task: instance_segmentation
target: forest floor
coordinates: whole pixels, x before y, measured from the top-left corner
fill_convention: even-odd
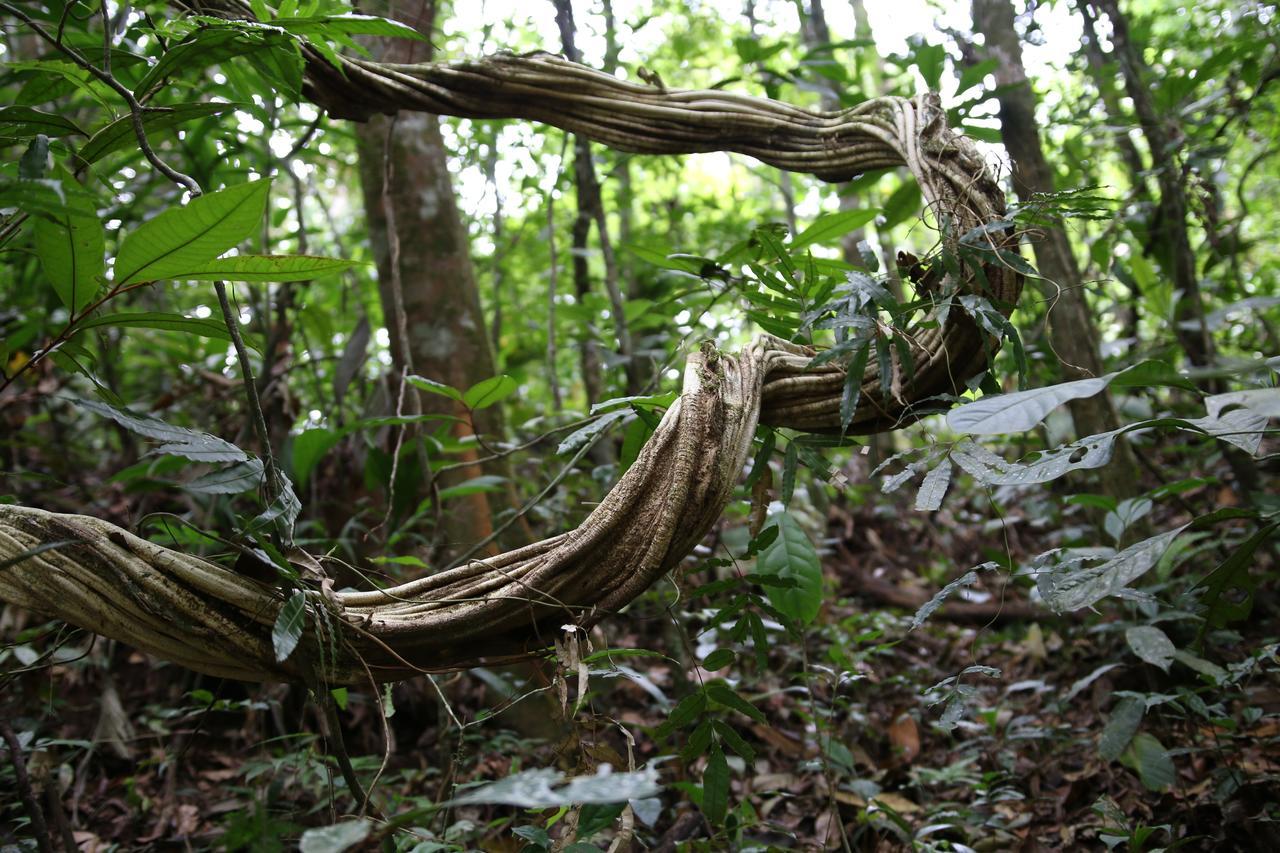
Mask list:
[[[1275,661],[1276,611],[1270,589],[1260,590],[1252,619],[1216,636],[1204,653],[1233,674],[1229,685],[1177,664],[1167,672],[1137,659],[1125,646],[1125,629],[1140,620],[1132,604],[1109,604],[1080,619],[1044,613],[1028,600],[1028,585],[993,572],[914,631],[909,630],[913,611],[946,581],[999,552],[1018,562],[1054,544],[1071,518],[1039,523],[1030,504],[994,525],[975,514],[980,495],[932,515],[910,512],[885,498],[829,509],[825,568],[835,591],[803,639],[775,634],[764,669],[750,662],[713,674],[692,665],[716,639],[698,602],[685,602],[677,620],[668,583],[595,632],[595,646],[657,650],[670,657],[636,656],[591,674],[588,700],[569,723],[562,719],[553,663],[454,675],[401,683],[380,698],[391,701],[388,751],[377,696],[354,688],[345,697],[345,743],[367,785],[386,760],[374,789],[375,807],[385,815],[421,808],[422,853],[435,849],[532,850],[558,814],[496,805],[430,809],[460,783],[499,779],[522,768],[553,767],[580,774],[606,763],[620,769],[679,751],[681,742],[653,735],[689,684],[726,676],[764,715],[764,724],[736,714],[727,718],[755,754],[751,763],[731,756],[730,827],[713,834],[694,805],[705,759],[663,761],[661,806],[636,810],[634,836],[619,849],[1077,850],[1086,848],[1280,850],[1280,689]],[[54,835],[62,827],[82,850],[193,849],[290,850],[302,829],[339,819],[352,808],[321,734],[327,728],[302,688],[219,683],[100,640],[81,658],[21,677],[6,699],[7,710],[41,708],[31,775],[63,793],[44,800]],[[614,810],[579,814],[578,835],[604,850],[615,836]],[[1146,715],[1118,723],[1119,690],[1145,697]],[[1141,731],[1117,761],[1099,755],[1102,740]],[[3,816],[18,823],[22,806],[6,795]],[[1172,619],[1164,627],[1181,642],[1195,634]],[[442,700],[466,727],[460,731],[442,711]]]

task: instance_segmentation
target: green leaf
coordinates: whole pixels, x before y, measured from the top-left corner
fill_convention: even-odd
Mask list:
[[[35,250],[48,280],[62,302],[74,314],[93,302],[102,284],[105,268],[105,246],[104,233],[91,196],[82,192],[67,192],[66,197],[66,212],[37,217],[34,226]]]
[[[1139,658],[1167,672],[1174,658],[1176,651],[1175,646],[1165,633],[1157,627],[1149,625],[1128,627],[1125,634],[1127,643]]]
[[[293,37],[277,28],[254,25],[245,26],[245,21],[236,24],[206,26],[199,29],[186,40],[170,47],[156,64],[152,66],[134,88],[134,96],[142,98],[167,78],[179,73],[194,73],[223,62],[228,59],[246,54],[261,54],[283,46],[293,50]]]
[[[99,314],[78,324],[79,330],[98,327],[119,327],[148,328],[171,331],[224,341],[230,341],[231,337],[223,321],[209,318],[193,318],[175,314],[154,312]]]
[[[922,195],[918,184],[914,178],[908,177],[900,187],[892,193],[885,205],[883,213],[884,221],[879,227],[883,230],[888,230],[916,215],[920,209],[922,201]]]
[[[1258,581],[1251,572],[1254,552],[1280,527],[1276,522],[1262,527],[1241,544],[1220,564],[1195,586],[1204,589],[1203,602],[1208,606],[1205,627],[1221,628],[1231,622],[1246,620],[1252,611],[1255,591]]]
[[[667,737],[676,730],[685,726],[705,710],[707,705],[707,696],[705,691],[699,690],[683,698],[671,711],[667,719],[656,730],[659,737]]]
[[[453,486],[439,490],[439,499],[443,501],[453,498],[480,493],[488,493],[501,491],[503,484],[507,482],[507,478],[495,475],[480,475]]]
[[[714,671],[722,669],[730,665],[735,660],[735,653],[729,649],[721,648],[713,651],[705,657],[702,663],[702,667],[709,671]]]
[[[426,37],[411,26],[385,18],[361,14],[347,13],[345,14],[300,18],[277,18],[270,23],[298,35],[332,38],[336,35],[366,35],[404,38],[422,41],[427,41]]]
[[[807,228],[793,238],[790,249],[794,252],[814,244],[827,244],[860,227],[874,220],[880,211],[873,209],[867,210],[847,210],[820,216]]]
[[[183,207],[170,208],[135,229],[123,241],[115,265],[117,285],[168,278],[199,268],[256,232],[264,214],[270,188],[270,180],[258,180],[200,196]]]
[[[88,136],[76,123],[61,115],[46,112],[25,106],[8,106],[0,109],[0,137],[7,137],[15,139],[27,139],[41,134],[53,138],[73,135]]]
[[[204,281],[221,280],[247,282],[287,282],[308,281],[344,271],[358,265],[356,261],[305,255],[235,255],[210,260],[190,269],[168,273],[167,278]]]
[[[713,744],[703,774],[703,787],[702,810],[708,821],[714,825],[719,825],[723,823],[727,814],[730,780],[728,764],[722,750],[717,744]]]
[[[1134,697],[1125,697],[1119,701],[1113,710],[1101,735],[1099,743],[1099,756],[1107,762],[1119,758],[1133,738],[1145,714],[1146,704],[1142,699]]]
[[[209,434],[171,425],[150,416],[141,415],[96,401],[77,399],[75,404],[98,415],[109,418],[129,430],[145,437],[162,442],[161,446],[155,449],[157,453],[180,456],[196,461],[210,463],[247,461],[250,457],[244,451],[232,444]]]
[[[1122,758],[1122,762],[1136,771],[1145,787],[1152,791],[1163,791],[1172,786],[1176,780],[1176,769],[1168,752],[1154,736],[1144,732],[1135,736]]]
[[[71,215],[81,216],[85,213],[77,200],[68,200],[68,196],[82,196],[88,204],[92,206],[92,197],[73,182],[67,187],[62,181],[50,179],[16,179],[0,177],[0,208],[18,208],[29,213],[49,217],[55,221],[60,217]]]
[[[299,489],[304,488],[317,463],[344,437],[341,431],[324,428],[313,428],[303,432],[293,438],[292,447],[292,471]]]
[[[739,712],[760,723],[766,723],[764,714],[757,708],[744,699],[722,680],[710,681],[706,686],[706,694],[709,699],[721,705]]]
[[[761,551],[758,558],[758,572],[763,575],[774,575],[795,580],[796,586],[785,589],[766,588],[771,605],[789,618],[805,625],[811,623],[818,613],[822,598],[822,574],[817,552],[805,531],[791,515],[784,511],[772,514],[767,526],[776,526],[780,532],[776,540]]]
[[[279,611],[272,630],[272,640],[277,662],[284,662],[295,650],[300,640],[305,623],[306,611],[306,595],[304,590],[296,590],[286,601]]]
[[[469,388],[463,395],[463,403],[472,409],[482,409],[490,407],[513,393],[517,390],[518,384],[514,378],[506,375],[498,375],[481,381]]]
[[[714,731],[724,742],[731,749],[746,761],[750,763],[755,761],[755,751],[731,725],[721,720],[712,720],[712,726]]]
[[[244,104],[221,102],[199,102],[160,108],[150,108],[143,114],[142,121],[144,128],[152,142],[160,131],[169,130],[187,122],[237,109],[244,108]],[[89,165],[118,150],[126,148],[136,148],[137,140],[132,115],[126,115],[109,123],[94,133],[77,154],[77,162]]]
[[[461,402],[463,398],[462,392],[455,388],[438,381],[415,375],[408,375],[407,382],[420,390],[439,395]]]

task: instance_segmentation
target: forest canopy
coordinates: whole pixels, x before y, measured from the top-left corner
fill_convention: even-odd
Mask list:
[[[1277,23],[1274,5],[1103,0],[893,4],[810,0],[680,4],[651,0],[514,4],[227,0],[13,2],[0,2],[0,264],[0,723],[5,841],[43,850],[181,842],[204,849],[715,849],[1250,848],[1274,843],[1277,795],[1276,444],[1280,256],[1275,252]]]

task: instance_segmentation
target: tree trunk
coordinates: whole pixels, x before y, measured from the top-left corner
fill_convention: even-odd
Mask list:
[[[437,116],[421,113],[406,113],[393,117],[377,116],[356,127],[362,186],[371,244],[377,261],[380,294],[398,381],[405,370],[463,389],[496,373],[481,307],[466,232],[458,212]],[[486,495],[479,493],[451,500],[440,517],[447,542],[467,545],[492,533],[492,516]],[[408,22],[430,37],[435,17],[435,2],[409,3],[375,0],[364,11]],[[430,60],[430,43],[399,39],[375,39],[370,46],[376,61],[409,63]],[[470,433],[468,409],[447,397],[426,393],[417,395],[416,411],[459,417],[453,433],[458,439]],[[492,437],[502,435],[501,408],[492,407],[475,413],[474,431]],[[448,486],[484,474],[479,464],[455,470],[441,478],[440,486]],[[475,450],[468,450],[461,460],[476,460]],[[402,335],[398,317],[401,306],[404,314]]]
[[[1012,177],[1015,191],[1024,204],[1040,193],[1052,193],[1056,190],[1053,170],[1042,149],[1035,118],[1036,99],[1024,69],[1020,41],[1015,28],[1015,13],[1011,0],[974,0],[972,11],[975,32],[984,35],[983,54],[1000,62],[995,68],[1002,140],[1013,164]],[[1054,290],[1048,322],[1050,340],[1068,379],[1100,376],[1104,371],[1099,351],[1099,336],[1086,297],[1085,284],[1062,222],[1056,220],[1033,245],[1039,270]],[[1120,425],[1109,391],[1069,403],[1077,432],[1083,436],[1114,430]],[[1118,441],[1115,459],[1098,473],[1104,492],[1117,498],[1131,496],[1140,491],[1137,462],[1127,441]]]

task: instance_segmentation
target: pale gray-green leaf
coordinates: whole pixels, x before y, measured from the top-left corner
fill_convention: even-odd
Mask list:
[[[277,615],[272,632],[272,641],[277,662],[283,662],[294,652],[300,640],[305,623],[306,611],[306,593],[302,590],[296,590],[286,601]]]
[[[343,853],[363,843],[368,837],[374,825],[367,819],[357,819],[327,826],[309,829],[304,832],[300,841],[300,853]]]
[[[660,792],[656,770],[647,768],[634,772],[610,772],[606,764],[596,775],[565,778],[561,772],[551,769],[536,769],[514,774],[499,781],[468,790],[453,800],[452,804],[500,804],[531,808],[549,808],[579,804],[605,804],[657,796]]]
[[[145,437],[163,442],[156,452],[184,457],[196,461],[212,463],[246,461],[249,455],[231,443],[210,434],[171,425],[150,416],[138,414],[97,401],[89,400],[76,400],[77,405],[103,417],[108,417],[127,429]]]
[[[1102,760],[1111,761],[1119,758],[1133,738],[1146,712],[1146,703],[1139,698],[1125,697],[1116,704],[1101,735],[1098,750]]]
[[[1158,667],[1167,672],[1174,658],[1176,651],[1174,644],[1162,630],[1155,626],[1145,625],[1131,627],[1125,631],[1127,643],[1137,656],[1144,661]]]
[[[1041,572],[1037,580],[1038,586],[1045,603],[1059,613],[1092,605],[1103,598],[1116,594],[1154,566],[1183,528],[1181,527],[1132,545],[1099,565],[1085,568],[1049,569]]]
[[[948,425],[958,432],[974,435],[1002,434],[1026,431],[1040,423],[1051,411],[1072,400],[1094,396],[1105,389],[1111,376],[1073,381],[1014,393],[987,396],[949,411],[947,417]]]
[[[939,509],[950,484],[952,471],[952,463],[949,458],[944,457],[939,464],[927,473],[916,496],[915,507],[916,511],[935,511]]]

